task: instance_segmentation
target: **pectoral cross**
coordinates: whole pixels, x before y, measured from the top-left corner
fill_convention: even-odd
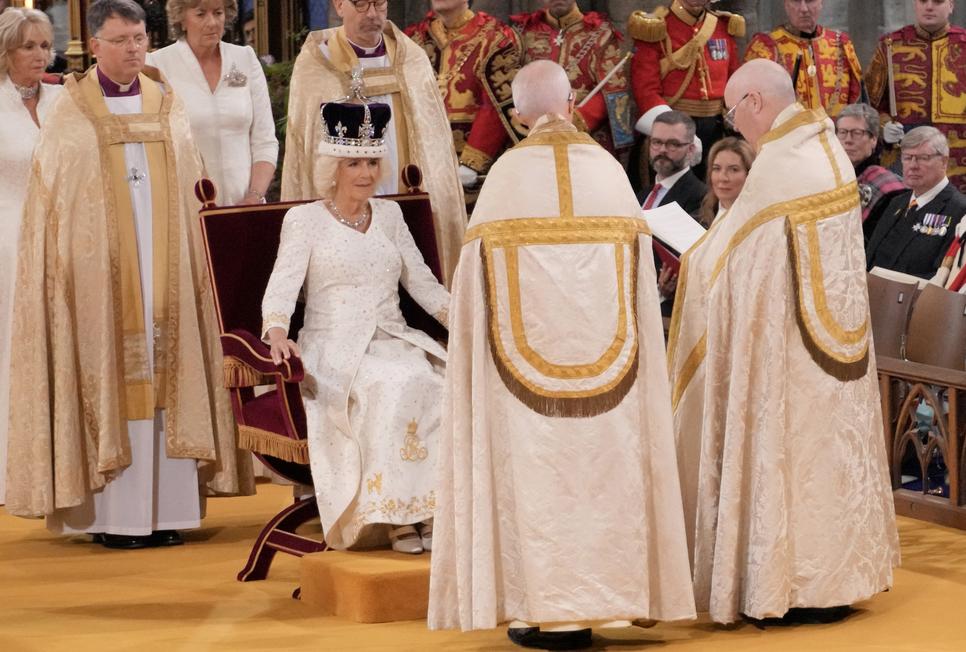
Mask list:
[[[559,31],[555,37],[554,40],[557,46],[560,47],[563,45],[564,40],[564,36],[563,31]]]
[[[132,183],[136,187],[140,187],[140,182],[147,177],[139,171],[135,166],[130,169],[130,175],[125,179]]]

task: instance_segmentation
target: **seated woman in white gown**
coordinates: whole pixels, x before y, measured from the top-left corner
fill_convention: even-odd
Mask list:
[[[415,553],[431,548],[433,515],[435,508],[435,473],[445,349],[423,332],[408,328],[399,308],[398,283],[430,314],[446,326],[449,295],[425,264],[395,202],[372,198],[383,170],[382,158],[387,152],[382,136],[391,114],[387,104],[324,104],[319,172],[326,180],[316,186],[330,189],[321,200],[293,208],[285,215],[276,262],[262,302],[263,339],[270,344],[276,365],[291,355],[301,355],[306,375],[301,387],[306,412],[311,469],[326,543],[337,549],[373,543],[388,534],[395,551]],[[304,285],[305,319],[296,344],[287,338],[289,321]]]

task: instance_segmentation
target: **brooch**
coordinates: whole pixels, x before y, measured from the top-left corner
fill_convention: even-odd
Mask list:
[[[223,81],[226,81],[230,87],[244,87],[247,83],[247,76],[237,69],[236,65],[233,63],[228,73],[223,77]]]

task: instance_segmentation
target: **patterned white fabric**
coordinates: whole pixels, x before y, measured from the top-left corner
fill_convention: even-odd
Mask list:
[[[218,195],[216,200],[219,205],[233,205],[239,203],[248,192],[252,163],[262,161],[276,165],[279,149],[265,75],[254,51],[249,47],[220,42],[222,66],[220,81],[212,93],[199,63],[184,39],[147,55],[147,64],[158,67],[185,105],[189,118],[192,134],[201,154],[207,174],[215,183]]]
[[[128,420],[128,431],[131,447],[131,463],[100,491],[90,494],[84,503],[76,507],[56,511],[47,518],[47,528],[54,533],[67,534],[82,532],[137,536],[149,535],[154,531],[200,528],[201,512],[197,462],[193,459],[170,459],[165,451],[164,410],[157,410],[154,419]],[[137,183],[129,182],[139,255],[144,324],[154,323],[153,306],[152,186],[144,145],[140,143],[125,143],[125,169],[138,171],[144,177]],[[114,114],[139,114],[142,108],[141,95],[125,97],[104,97],[108,108]],[[154,360],[154,332],[149,328],[145,332],[148,361]]]
[[[580,135],[569,122],[536,122],[529,137],[496,161],[479,196],[454,280],[439,469],[439,507],[435,521],[428,624],[432,628],[485,629],[515,619],[544,626],[565,621],[586,623],[639,618],[675,620],[695,617],[672,433],[665,355],[650,237],[640,207],[619,163],[588,136]]]
[[[738,199],[683,258],[668,351],[676,436],[689,540],[692,546],[696,606],[718,622],[732,622],[742,614],[756,618],[782,616],[789,608],[846,606],[890,588],[899,551],[869,317],[860,211],[853,169],[825,112],[806,111],[794,104],[778,116],[772,130],[759,143],[760,151]]]
[[[365,234],[339,223],[320,201],[293,208],[285,216],[276,263],[263,300],[263,337],[271,327],[287,328],[301,288],[305,291],[305,322],[298,339],[306,375],[301,387],[306,412],[311,466],[324,534],[329,545],[343,550],[364,536],[367,542],[384,536],[385,532],[363,530],[371,524],[412,524],[432,517],[435,509],[435,470],[445,349],[425,334],[407,326],[399,309],[398,283],[430,314],[439,315],[448,309],[449,295],[425,264],[395,202],[372,199],[372,221]]]
[[[15,87],[7,76],[0,80],[0,504],[4,503],[6,483],[6,460],[9,399],[10,395],[9,376],[13,299],[21,215],[32,155],[39,133],[39,128],[34,122]],[[42,84],[37,107],[38,119],[42,122],[63,87]]]

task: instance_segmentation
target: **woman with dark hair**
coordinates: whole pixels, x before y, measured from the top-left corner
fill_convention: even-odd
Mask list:
[[[713,145],[709,153],[707,179],[708,190],[702,202],[698,217],[705,227],[710,227],[715,220],[729,209],[742,190],[745,180],[755,158],[755,152],[747,142],[742,139],[734,137],[726,137]]]

